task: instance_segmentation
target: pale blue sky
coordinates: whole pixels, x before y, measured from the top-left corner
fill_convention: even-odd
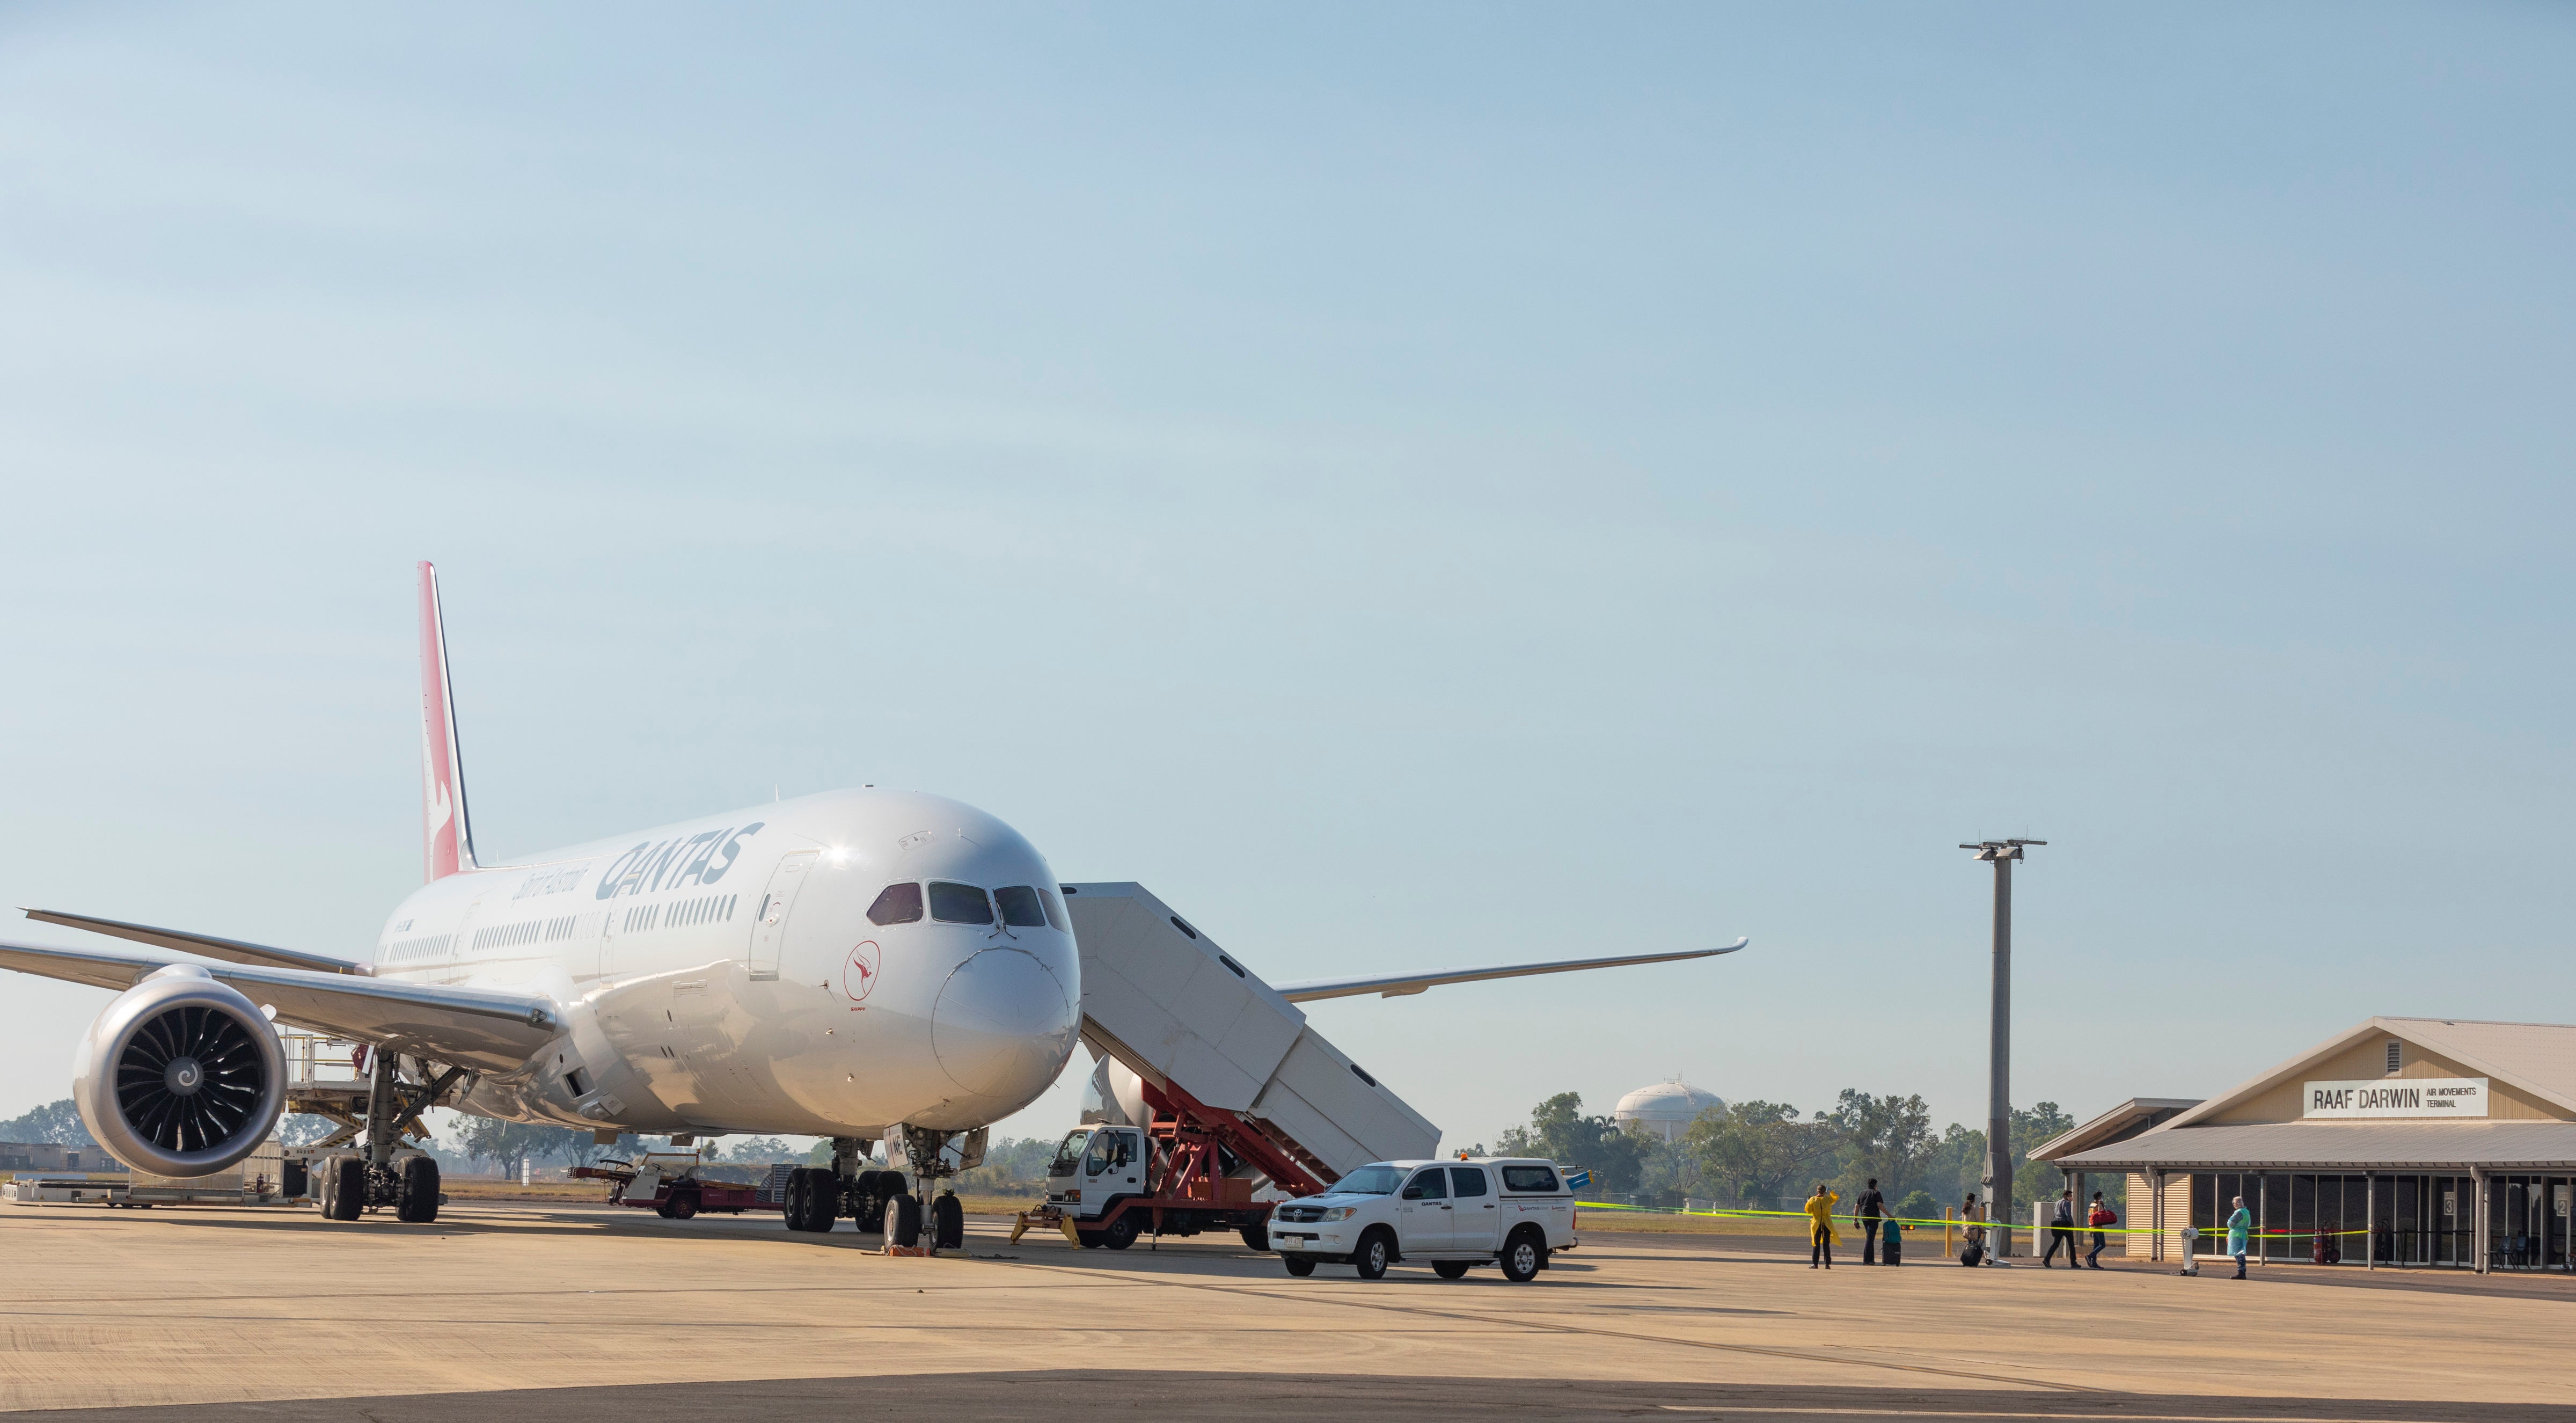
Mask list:
[[[0,15],[0,468],[5,494],[0,897],[339,952],[364,947],[419,871],[410,561],[442,563],[479,836],[511,854],[788,793],[871,780],[956,794],[1019,825],[1070,879],[1140,879],[1273,977],[1755,940],[1719,963],[1318,1005],[1316,1022],[1460,1142],[1488,1138],[1554,1090],[1594,1102],[1676,1071],[1719,1093],[1825,1104],[1839,1087],[1924,1092],[1944,1120],[1982,1116],[1987,875],[1952,846],[1988,834],[2051,839],[2022,878],[2018,1096],[2092,1112],[2128,1095],[2209,1093],[2375,1011],[2567,1021],[2569,478],[2576,22],[2550,6],[1223,8],[385,10],[19,6]],[[63,1094],[68,1048],[104,993],[16,979],[0,985],[0,1114]]]

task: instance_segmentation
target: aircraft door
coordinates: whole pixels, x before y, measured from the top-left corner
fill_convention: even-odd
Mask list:
[[[478,898],[467,909],[454,931],[449,953],[452,966],[447,977],[436,981],[452,983],[472,975],[474,959],[472,937],[475,924],[483,907],[482,901]]]
[[[773,871],[755,917],[748,948],[747,962],[752,980],[775,980],[778,976],[782,947],[794,901],[811,874],[821,852],[806,849],[786,856]]]

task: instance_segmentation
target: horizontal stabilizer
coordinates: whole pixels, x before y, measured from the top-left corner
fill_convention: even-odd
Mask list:
[[[1315,980],[1278,984],[1275,991],[1292,1003],[1374,993],[1387,997],[1412,995],[1447,984],[1704,958],[1734,952],[1745,947],[1749,940],[1741,937],[1730,945],[1708,949],[1557,961],[1359,978]]]
[[[228,961],[345,974],[363,974],[370,970],[354,961],[191,932],[154,927],[59,912],[29,909],[22,911],[31,919]]]

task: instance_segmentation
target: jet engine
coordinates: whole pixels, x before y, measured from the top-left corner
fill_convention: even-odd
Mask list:
[[[281,1043],[266,1015],[244,995],[193,965],[171,965],[153,973],[114,1000],[90,1026],[74,1053],[72,1096],[89,1131],[109,1152],[134,1170],[172,1177],[196,1177],[217,1173],[251,1155],[283,1114],[286,1073]]]

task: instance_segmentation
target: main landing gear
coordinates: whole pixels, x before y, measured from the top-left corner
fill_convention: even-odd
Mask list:
[[[897,1171],[859,1168],[866,1160],[866,1142],[856,1138],[835,1138],[833,1165],[792,1169],[785,1186],[784,1213],[787,1229],[809,1233],[831,1232],[839,1219],[847,1218],[863,1233],[888,1232],[894,1243],[910,1243],[899,1238],[908,1206],[912,1235],[918,1236],[919,1204],[905,1192],[905,1178]],[[895,1217],[895,1229],[889,1232],[888,1215]]]
[[[427,1064],[418,1064],[423,1081],[406,1083],[399,1080],[397,1055],[379,1050],[369,1055],[370,1085],[363,1152],[334,1154],[322,1159],[313,1192],[323,1219],[354,1222],[369,1209],[390,1207],[399,1222],[434,1223],[443,1200],[438,1162],[427,1155],[396,1156],[394,1148],[402,1135],[463,1073],[454,1068],[432,1079]]]
[[[787,1229],[809,1233],[829,1232],[840,1218],[849,1218],[860,1232],[882,1232],[889,1247],[918,1249],[926,1226],[934,1249],[959,1249],[964,1245],[964,1210],[953,1189],[943,1189],[925,1204],[931,1183],[981,1162],[985,1132],[964,1133],[964,1148],[952,1157],[947,1148],[961,1134],[906,1126],[900,1139],[911,1176],[898,1169],[858,1169],[866,1160],[867,1142],[857,1138],[835,1138],[832,1166],[793,1168],[785,1184],[783,1212]]]

